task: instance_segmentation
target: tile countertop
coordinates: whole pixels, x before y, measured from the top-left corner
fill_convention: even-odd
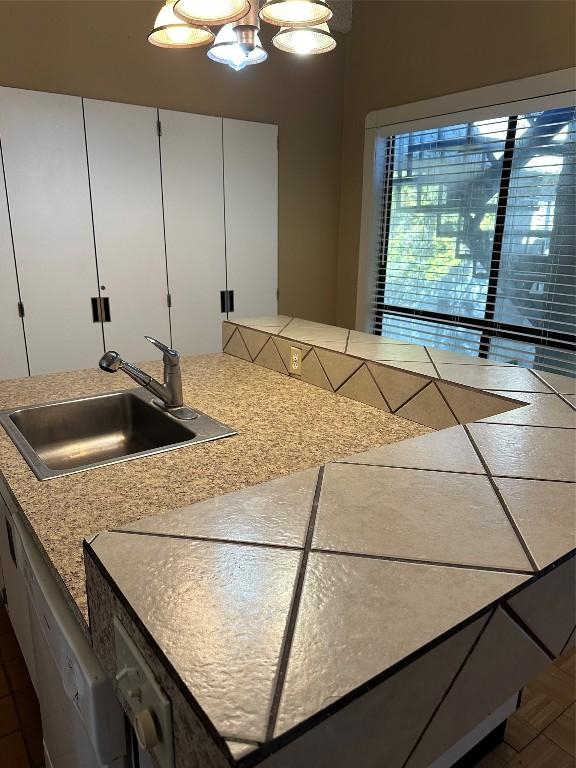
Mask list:
[[[489,690],[506,699],[528,681],[536,668],[561,650],[574,632],[573,595],[574,533],[576,436],[573,380],[439,351],[414,352],[400,343],[389,353],[377,337],[287,318],[256,318],[234,321],[241,335],[245,328],[339,352],[380,359],[410,371],[425,365],[424,374],[520,398],[527,404],[514,410],[351,455],[315,468],[159,516],[152,516],[99,535],[86,549],[91,571],[102,575],[143,632],[212,725],[216,740],[225,740],[234,758],[253,765],[275,750],[298,743],[308,727],[330,723],[342,702],[367,691],[408,659],[459,629],[452,639],[485,654],[476,684],[462,684],[462,691],[480,689],[484,666],[505,655],[501,645],[510,634],[510,664],[525,651],[526,667],[518,662],[516,679],[492,667]],[[420,739],[389,763],[415,768],[430,764],[433,749],[423,737],[430,706]],[[549,613],[559,605],[554,579],[562,583],[563,607],[556,616]],[[462,725],[464,734],[492,710],[479,708],[477,721]],[[510,681],[511,691],[502,690],[502,679]],[[438,717],[429,732],[444,726]],[[156,589],[161,572],[162,600]],[[455,705],[462,716],[467,706]]]
[[[349,400],[340,399],[316,388],[283,378],[273,372],[221,354],[182,360],[184,401],[238,430],[238,436],[42,482],[38,481],[6,433],[0,428],[0,473],[53,568],[64,582],[67,597],[83,622],[87,616],[82,540],[105,529],[115,529],[151,514],[161,514],[192,503],[338,458],[355,451],[431,431],[425,427]],[[96,369],[0,381],[0,409],[71,398],[134,387],[130,379],[123,374],[109,375]],[[153,375],[161,379],[162,367],[160,362],[142,364]]]

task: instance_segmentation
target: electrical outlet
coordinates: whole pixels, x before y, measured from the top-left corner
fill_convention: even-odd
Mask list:
[[[290,374],[301,375],[302,353],[302,349],[298,347],[291,346],[290,351]]]

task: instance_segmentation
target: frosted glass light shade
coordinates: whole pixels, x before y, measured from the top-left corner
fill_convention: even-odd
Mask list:
[[[260,18],[269,23],[281,27],[304,26],[316,26],[331,20],[333,13],[324,0],[266,0],[260,11]]]
[[[250,10],[250,4],[249,0],[177,0],[175,7],[175,13],[181,19],[192,24],[207,25],[219,25],[234,21],[245,15]]]
[[[283,28],[274,36],[273,41],[274,46],[285,52],[302,55],[313,55],[325,53],[333,50],[336,46],[336,40],[331,36],[329,28],[327,24],[322,24],[313,27]]]
[[[254,30],[252,44],[249,51],[237,41],[236,24],[232,23],[225,26],[218,32],[214,44],[208,51],[208,57],[215,62],[226,64],[238,71],[249,65],[261,63],[267,59],[267,52],[262,48],[257,30]]]
[[[148,36],[149,42],[157,46],[167,48],[191,48],[209,44],[214,41],[214,35],[207,27],[193,27],[174,15],[174,4],[177,0],[168,0],[158,14],[153,29]]]

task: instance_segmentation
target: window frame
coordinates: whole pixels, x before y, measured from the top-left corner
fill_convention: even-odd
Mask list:
[[[386,238],[389,231],[389,215],[384,223],[377,220],[382,193],[379,182],[380,174],[376,166],[376,138],[389,138],[389,147],[386,153],[386,163],[393,162],[393,149],[390,157],[391,137],[397,134],[460,123],[509,116],[506,146],[510,152],[514,144],[510,142],[513,116],[530,112],[561,107],[576,102],[576,67],[549,73],[369,113],[366,119],[365,134],[363,184],[356,312],[356,329],[380,334],[383,313],[387,311],[387,304],[377,316],[373,311],[373,299],[375,292],[383,283],[386,267],[378,257],[382,238]],[[555,348],[573,350],[573,335],[551,331],[547,332],[498,322],[496,333],[493,317],[504,222],[501,221],[502,232],[495,232],[488,287],[487,310],[483,319],[471,318],[392,306],[388,307],[389,312],[481,331],[480,356],[487,357],[491,338],[503,338],[523,342],[544,344],[548,339]],[[509,179],[501,182],[498,209],[505,205]],[[392,184],[386,191],[386,209],[390,207]]]

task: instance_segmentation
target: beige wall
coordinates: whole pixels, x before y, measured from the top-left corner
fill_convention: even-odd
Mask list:
[[[61,2],[20,0],[15,2],[0,2],[0,84],[257,121],[279,124],[279,311],[329,322],[334,316],[340,179],[343,46],[339,46],[333,55],[303,59],[278,52],[270,45],[266,46],[271,58],[264,64],[236,73],[207,59],[206,50],[167,51],[153,47],[145,39],[162,1],[144,2],[137,0],[73,0]]]
[[[573,66],[575,62],[575,4],[569,0],[511,0],[423,0],[360,0],[355,2],[353,28],[346,40],[341,203],[337,285],[337,323],[347,327],[354,327],[361,197],[364,120],[367,113],[374,110]]]
[[[265,26],[264,37],[270,60],[239,74],[207,60],[204,48],[196,51],[165,51],[152,47],[144,40],[162,0],[5,0],[0,3],[0,84],[239,118],[278,123],[280,138],[279,171],[279,266],[280,312],[350,326],[354,323],[358,257],[364,118],[369,111],[574,65],[574,4],[569,0],[355,0],[353,31],[342,38],[334,54],[304,59],[279,53],[268,43],[271,28]]]

